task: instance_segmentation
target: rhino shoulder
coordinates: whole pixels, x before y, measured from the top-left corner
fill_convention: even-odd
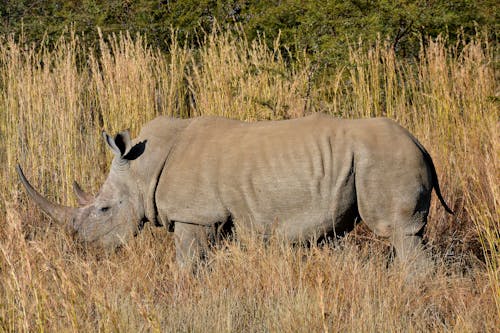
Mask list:
[[[165,116],[159,116],[145,124],[142,128],[139,136],[140,138],[157,137],[172,136],[172,134],[178,134],[188,126],[192,121],[192,119],[184,119],[176,118]]]

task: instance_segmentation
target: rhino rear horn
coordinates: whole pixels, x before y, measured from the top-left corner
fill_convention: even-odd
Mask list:
[[[75,181],[73,183],[73,189],[75,194],[77,198],[78,203],[80,206],[84,206],[88,205],[94,201],[94,197],[90,194],[83,191],[79,184]]]
[[[18,164],[16,167],[17,172],[22,183],[26,189],[29,196],[37,203],[40,208],[57,222],[62,224],[66,223],[70,223],[75,215],[77,209],[60,205],[53,204],[44,197],[37,192],[31,185],[26,178],[20,166]]]

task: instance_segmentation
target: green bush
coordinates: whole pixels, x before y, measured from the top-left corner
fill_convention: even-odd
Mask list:
[[[80,0],[52,0],[36,2],[25,0],[0,2],[0,14],[2,19],[0,34],[14,34],[28,42],[53,44],[61,34],[67,34],[72,30],[85,36],[86,45],[92,46],[97,39],[97,26],[106,34],[125,30],[147,36],[148,43],[165,51],[174,37],[191,47],[200,45],[200,30],[211,31],[215,21],[227,29],[233,29],[237,23],[242,26],[250,40],[262,35],[270,47],[280,33],[281,43],[293,51],[306,49],[309,55],[319,62],[328,64],[345,60],[348,56],[346,44],[349,40],[356,41],[361,38],[366,42],[374,42],[378,36],[389,39],[398,56],[407,57],[415,56],[419,49],[421,39],[444,34],[454,43],[460,34],[474,34],[477,27],[491,31],[498,31],[498,2],[490,0],[475,1],[465,0],[437,1],[401,1],[377,0],[373,1],[351,0],[275,0],[271,1],[243,0],[222,1],[218,0],[168,0],[108,1]],[[173,36],[171,26],[179,32]]]

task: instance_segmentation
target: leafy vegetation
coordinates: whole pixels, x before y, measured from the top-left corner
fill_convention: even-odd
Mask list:
[[[250,0],[201,0],[164,1],[154,0],[124,1],[113,0],[107,1],[81,0],[64,1],[60,0],[39,1],[17,0],[0,2],[0,14],[2,19],[0,34],[14,34],[29,42],[53,44],[63,33],[69,34],[69,26],[78,34],[84,34],[86,44],[93,45],[98,37],[96,27],[100,27],[104,34],[128,30],[134,37],[137,32],[146,37],[151,46],[167,50],[173,38],[180,42],[187,42],[188,46],[199,46],[201,31],[210,32],[216,22],[230,30],[240,23],[250,40],[263,35],[269,47],[280,33],[281,44],[294,50],[305,50],[319,61],[329,64],[347,59],[348,40],[355,41],[361,38],[366,42],[374,43],[378,36],[389,39],[398,56],[416,56],[422,40],[444,34],[454,43],[461,34],[473,36],[477,27],[493,32],[498,31],[498,1],[490,0],[473,1],[465,0],[436,1],[424,0],[373,1],[345,0],[274,0],[270,1]],[[179,30],[178,34],[172,34],[171,26]]]

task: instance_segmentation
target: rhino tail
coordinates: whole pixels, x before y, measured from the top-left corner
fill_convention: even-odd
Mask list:
[[[427,164],[429,167],[431,172],[432,182],[433,187],[440,202],[445,209],[448,213],[454,215],[454,213],[452,209],[448,206],[441,193],[437,174],[433,161],[430,155],[427,151],[416,139],[412,137],[413,141],[414,141],[421,151]]]

